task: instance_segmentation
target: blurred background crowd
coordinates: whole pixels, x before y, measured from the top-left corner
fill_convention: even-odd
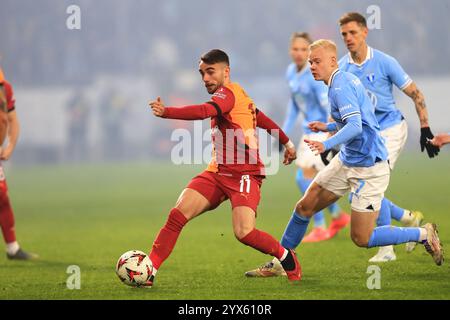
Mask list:
[[[301,0],[259,0],[214,2],[203,0],[190,1],[172,0],[163,1],[145,0],[122,1],[116,0],[38,0],[0,0],[0,66],[15,88],[17,110],[22,129],[14,160],[18,163],[132,160],[168,157],[173,142],[169,140],[173,129],[183,127],[190,129],[192,124],[176,121],[166,121],[154,118],[147,107],[147,102],[160,94],[166,104],[176,105],[206,101],[208,97],[197,70],[199,55],[212,48],[221,48],[230,54],[233,81],[240,82],[261,108],[281,124],[284,118],[289,91],[284,79],[285,70],[290,61],[288,54],[289,36],[294,31],[308,31],[315,38],[331,38],[337,42],[341,56],[346,52],[340,37],[337,22],[340,16],[347,11],[357,11],[369,16],[366,9],[373,4],[380,8],[381,28],[370,30],[368,41],[370,45],[395,57],[418,84],[425,94],[430,116],[431,128],[435,131],[449,131],[448,112],[450,76],[450,44],[448,40],[450,1],[434,0],[371,1],[351,0],[340,1],[328,0],[311,1]],[[418,150],[418,123],[413,104],[406,96],[397,92],[400,107],[409,121],[410,136],[408,146]],[[69,30],[65,22],[70,15],[66,11],[69,5],[77,5],[81,10],[81,30]],[[205,120],[204,129],[209,127]]]

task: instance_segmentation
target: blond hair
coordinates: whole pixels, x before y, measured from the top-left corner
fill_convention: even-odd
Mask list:
[[[336,44],[332,41],[327,39],[319,39],[311,44],[309,47],[311,51],[318,48],[324,48],[325,50],[333,52],[336,56],[337,54],[337,48]]]

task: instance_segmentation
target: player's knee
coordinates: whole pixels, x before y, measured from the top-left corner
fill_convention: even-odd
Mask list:
[[[195,213],[193,209],[185,206],[179,205],[175,206],[175,207],[188,221],[195,217]]]
[[[253,227],[238,226],[233,228],[234,234],[237,240],[238,240],[241,242],[243,241],[241,240],[253,230]]]
[[[311,218],[314,214],[313,208],[311,204],[309,204],[307,200],[304,199],[306,198],[303,198],[297,202],[295,209],[296,212],[304,217]]]
[[[355,245],[359,247],[362,247],[367,248],[369,240],[369,237],[366,235],[356,232],[351,232],[351,238]]]

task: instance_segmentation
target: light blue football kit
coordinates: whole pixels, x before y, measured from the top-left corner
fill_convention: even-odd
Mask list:
[[[387,163],[387,150],[380,134],[380,130],[370,98],[360,80],[353,74],[336,69],[330,77],[328,98],[331,108],[331,115],[335,121],[327,124],[328,131],[338,131],[323,143],[326,150],[342,143],[341,150],[328,166],[317,175],[314,182],[339,196],[352,189],[352,209],[358,212],[374,212],[380,210],[383,194],[387,187],[389,178],[389,167]],[[382,246],[420,240],[420,228],[404,228],[388,226],[382,226],[374,229],[367,247]],[[293,249],[301,242],[309,223],[309,219],[294,211],[283,236],[282,245]]]
[[[411,84],[412,80],[399,64],[396,59],[378,50],[368,47],[367,54],[365,61],[360,64],[356,64],[349,53],[339,61],[339,69],[353,74],[359,78],[365,87],[375,109],[375,114],[381,130],[385,132],[384,136],[386,140],[391,168],[393,167],[406,141],[407,135],[407,126],[402,114],[395,104],[393,93],[393,86],[403,90]],[[389,225],[391,222],[391,217],[399,222],[402,217],[405,210],[399,207],[384,197],[377,225]],[[389,131],[389,129],[402,123],[403,129],[399,128]]]

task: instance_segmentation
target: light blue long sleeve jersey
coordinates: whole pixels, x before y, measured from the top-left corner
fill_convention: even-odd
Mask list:
[[[412,83],[412,80],[399,64],[396,59],[378,50],[369,47],[365,61],[360,64],[356,64],[349,53],[339,60],[339,70],[352,73],[360,79],[366,89],[369,96],[375,108],[375,114],[381,130],[391,127],[401,122],[403,118],[401,111],[396,106],[393,94],[393,85],[397,86],[401,91]]]
[[[295,63],[291,63],[288,67],[286,73],[286,79],[288,82],[291,94],[289,102],[287,116],[283,126],[283,130],[287,135],[292,130],[300,113],[303,113],[303,134],[308,134],[312,132],[308,127],[308,122],[315,121],[327,122],[329,113],[328,94],[328,88],[323,82],[315,81],[310,70],[309,65],[306,65],[302,70],[298,71]]]
[[[379,161],[383,161],[387,159],[387,151],[383,139],[380,134],[380,128],[375,116],[374,108],[366,91],[360,80],[353,74],[336,69],[331,76],[328,84],[329,88],[328,96],[331,107],[331,115],[335,122],[331,122],[327,124],[328,131],[338,131],[335,135],[323,142],[326,150],[342,143],[341,150],[339,154],[340,159],[346,166],[353,167],[368,167],[372,166]]]

